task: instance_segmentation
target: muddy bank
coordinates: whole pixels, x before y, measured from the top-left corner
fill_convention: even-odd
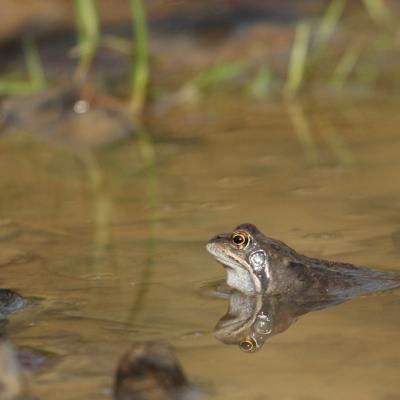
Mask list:
[[[302,15],[319,15],[329,1],[325,0],[317,2],[306,0],[293,2],[288,0],[281,1],[273,0],[266,1],[256,0],[249,1],[243,0],[199,0],[187,2],[170,0],[166,1],[152,0],[145,1],[150,21],[160,23],[174,30],[189,28],[201,28],[201,25],[218,27],[218,25],[229,26],[229,20],[241,19],[274,18],[288,19],[298,17]],[[29,31],[43,35],[74,27],[74,15],[73,2],[66,0],[45,1],[37,0],[28,0],[21,2],[16,2],[12,0],[1,0],[0,5],[2,12],[3,22],[0,28],[0,41],[7,41]],[[117,24],[129,23],[130,13],[128,2],[124,0],[113,1],[109,0],[98,0],[99,14],[104,25]]]

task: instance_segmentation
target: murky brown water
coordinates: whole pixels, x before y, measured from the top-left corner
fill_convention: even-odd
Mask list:
[[[304,106],[305,115],[295,104],[289,108],[272,104],[234,105],[209,104],[200,117],[180,119],[166,128],[167,138],[154,142],[158,170],[149,173],[141,159],[138,142],[134,141],[90,154],[78,155],[51,144],[23,136],[4,137],[0,142],[0,188],[1,286],[18,289],[21,294],[40,298],[34,306],[12,317],[8,332],[17,346],[28,346],[55,353],[59,357],[56,365],[32,379],[34,392],[43,399],[108,399],[114,371],[119,358],[133,341],[160,339],[170,342],[176,349],[188,376],[211,399],[374,399],[391,400],[400,398],[399,367],[400,296],[398,291],[357,299],[330,309],[305,315],[287,331],[270,339],[259,353],[245,354],[235,346],[227,346],[214,339],[213,327],[226,311],[228,302],[209,294],[210,283],[223,277],[223,270],[205,251],[205,242],[215,233],[229,230],[241,222],[254,222],[269,236],[279,238],[306,254],[373,266],[388,270],[399,270],[400,150],[398,104],[359,104]]]

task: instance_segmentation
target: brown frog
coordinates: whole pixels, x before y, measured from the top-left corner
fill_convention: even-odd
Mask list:
[[[257,294],[269,295],[284,294],[333,295],[348,297],[352,297],[358,294],[375,292],[400,286],[400,279],[398,274],[387,272],[383,272],[364,267],[360,267],[347,263],[323,260],[302,255],[282,242],[268,237],[261,232],[253,224],[241,224],[233,232],[216,235],[207,243],[207,249],[226,269],[227,285],[248,295]]]

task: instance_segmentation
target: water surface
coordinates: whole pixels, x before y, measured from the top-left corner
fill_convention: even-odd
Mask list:
[[[226,311],[228,302],[211,294],[209,288],[213,282],[224,277],[223,270],[205,250],[205,242],[215,233],[228,231],[242,222],[253,222],[269,236],[279,238],[304,254],[399,271],[400,151],[398,105],[367,102],[360,104],[326,105],[226,104],[211,101],[197,117],[169,118],[164,126],[153,128],[156,169],[148,168],[149,161],[141,158],[140,143],[135,140],[104,149],[79,153],[34,136],[24,134],[5,136],[0,142],[0,186],[3,192],[0,200],[1,284],[37,299],[32,307],[13,316],[8,330],[16,346],[28,346],[55,353],[59,358],[56,364],[32,379],[33,391],[43,399],[108,399],[114,371],[119,358],[133,341],[164,339],[174,346],[190,380],[201,388],[208,399],[378,399],[387,400],[400,398],[398,375],[400,364],[399,330],[400,322],[400,297],[398,291],[359,298],[333,308],[305,315],[287,331],[270,339],[258,353],[246,354],[213,338],[213,327]]]

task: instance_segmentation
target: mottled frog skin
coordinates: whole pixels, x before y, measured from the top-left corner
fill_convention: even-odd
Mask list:
[[[227,285],[247,295],[258,294],[268,295],[287,294],[330,295],[349,297],[394,288],[400,285],[399,274],[379,271],[365,267],[360,267],[347,263],[323,260],[302,255],[281,241],[267,237],[252,224],[241,224],[230,233],[219,234],[213,237],[207,244],[207,250],[224,266],[227,276]]]

